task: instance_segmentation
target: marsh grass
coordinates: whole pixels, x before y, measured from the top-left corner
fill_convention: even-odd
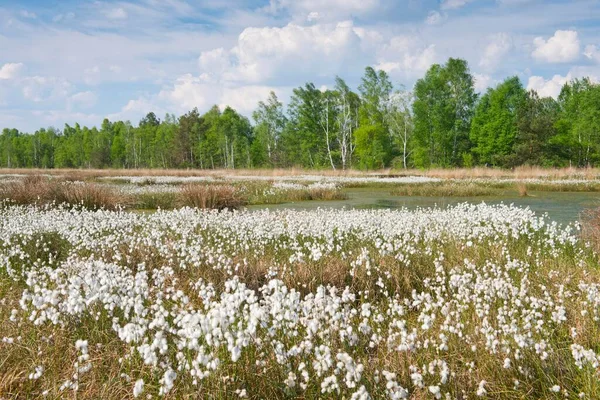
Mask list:
[[[582,237],[589,242],[592,247],[598,252],[600,253],[600,208],[591,208],[584,211],[581,216]]]
[[[134,208],[142,210],[155,210],[160,209],[164,210],[173,209],[177,207],[178,202],[178,198],[177,193],[169,192],[150,192],[146,193],[140,193],[134,196]]]
[[[113,182],[109,185],[92,181],[69,180],[52,176],[26,175],[22,180],[0,183],[0,199],[8,204],[27,205],[66,204],[72,206],[82,206],[89,209],[106,209],[113,210],[118,208],[147,210],[166,209],[174,209],[180,207],[195,207],[203,209],[238,209],[248,204],[275,204],[287,202],[318,200],[337,200],[347,198],[341,187],[332,188],[316,186],[300,186],[294,189],[276,190],[271,189],[272,182],[235,181],[230,183],[213,182],[172,185],[174,190],[163,191],[157,190],[122,192],[119,187],[127,182]],[[150,177],[136,184],[136,187],[152,189],[156,182]]]
[[[393,195],[404,196],[447,197],[467,197],[496,196],[516,194],[521,197],[526,197],[530,195],[530,192],[596,192],[600,191],[600,184],[596,182],[562,181],[531,181],[527,180],[481,179],[472,180],[468,179],[452,179],[439,182],[434,182],[394,185],[386,186],[392,188],[391,192]]]
[[[19,181],[6,184],[0,185],[0,198],[8,201],[13,204],[23,205],[30,204],[67,204],[71,206],[82,206],[89,209],[115,209],[121,206],[126,206],[128,202],[128,198],[108,187],[97,184],[90,184],[82,182],[69,181],[36,175],[29,175]]]
[[[90,312],[88,317],[68,320],[66,324],[37,326],[25,318],[17,323],[9,322],[11,308],[18,308],[19,295],[24,286],[22,282],[2,277],[0,281],[0,337],[20,338],[18,346],[0,344],[0,396],[8,398],[41,398],[46,391],[45,398],[110,399],[132,399],[132,385],[139,377],[145,380],[144,396],[157,397],[160,376],[135,353],[125,357],[127,347],[112,330],[112,318],[101,308]],[[464,242],[450,239],[442,240],[429,251],[423,243],[416,245],[411,257],[403,261],[387,256],[373,258],[373,275],[363,269],[351,276],[352,266],[341,256],[345,252],[365,246],[374,251],[375,246],[349,235],[342,247],[332,256],[316,262],[304,262],[293,265],[290,274],[282,276],[286,284],[308,294],[319,285],[348,286],[357,291],[374,293],[368,300],[375,308],[381,299],[377,296],[375,275],[388,274],[390,278],[384,290],[401,297],[410,297],[412,292],[422,290],[429,279],[435,279],[441,254],[446,255],[441,264],[446,274],[468,259],[475,264],[507,261],[507,249],[492,240],[466,246]],[[452,371],[457,371],[446,389],[458,394],[466,389],[473,390],[483,378],[490,382],[487,398],[508,399],[522,399],[525,393],[536,398],[557,399],[564,397],[549,390],[557,378],[572,385],[570,392],[584,391],[591,399],[600,394],[599,380],[593,378],[595,371],[576,369],[564,362],[572,357],[567,346],[559,345],[570,341],[567,327],[556,326],[555,339],[560,350],[541,363],[538,355],[525,351],[520,362],[529,372],[525,377],[513,369],[507,370],[502,366],[503,354],[474,353],[469,349],[445,353],[444,357]],[[278,384],[286,379],[285,368],[273,358],[265,369],[256,365],[257,354],[249,347],[235,364],[227,361],[228,353],[223,348],[223,364],[212,374],[195,386],[189,377],[179,379],[175,388],[164,399],[192,398],[234,399],[239,397],[234,388],[242,386],[248,389],[252,398],[336,398],[322,395],[318,386],[312,385],[302,392]],[[566,248],[556,258],[544,252],[545,237],[533,238],[516,237],[508,242],[510,256],[531,262],[531,283],[550,283],[545,281],[548,271],[557,271],[557,278],[569,282],[581,278],[600,280],[596,257],[589,254],[594,263],[583,269],[574,257],[576,253]],[[371,349],[366,341],[358,346],[359,352],[354,356],[365,364],[366,387],[374,398],[384,398],[388,394],[372,378],[374,370],[394,371],[403,386],[411,389],[411,399],[431,398],[426,386],[421,388],[411,386],[409,365],[426,363],[437,356],[437,349],[422,349],[417,353],[391,351],[383,345]],[[289,254],[287,247],[275,245],[262,253],[238,254],[249,261],[238,274],[252,289],[264,283],[269,267]],[[176,284],[191,298],[196,297],[187,282],[205,279],[220,287],[228,277],[224,274],[216,274],[212,268],[200,265],[193,269],[176,268],[164,284]],[[59,391],[60,385],[72,376],[77,355],[72,343],[81,338],[89,340],[92,370],[81,377],[77,394]],[[33,237],[28,246],[30,259],[48,259],[65,250],[63,238],[51,234]],[[583,337],[578,340],[592,348],[598,344],[598,326],[575,313],[568,316],[580,324]],[[475,330],[482,317],[471,310],[462,321],[466,332],[473,335],[471,345],[484,348],[485,337]],[[31,380],[26,377],[37,365],[44,365],[45,371],[41,380]],[[342,349],[345,343],[334,337],[326,341],[315,341]],[[294,337],[282,337],[275,331],[268,336],[273,340],[294,343]],[[461,349],[465,344],[450,339],[450,349]],[[477,369],[471,372],[466,366],[477,357]],[[133,265],[149,257],[147,253],[131,260]],[[147,265],[159,266],[168,260],[157,259]],[[136,248],[125,246],[123,250],[133,254]],[[407,321],[414,323],[414,318],[408,310]],[[518,389],[513,388],[514,379],[521,381]],[[484,317],[493,321],[494,313]],[[170,242],[167,231],[164,242]],[[433,331],[432,336],[445,333]]]
[[[397,186],[392,190],[392,195],[403,196],[445,197],[468,197],[489,196],[503,193],[498,189],[482,183],[453,181],[443,181],[441,182],[410,184],[405,184]]]
[[[522,182],[519,182],[515,184],[517,192],[518,193],[520,197],[527,197],[528,195],[528,191],[527,184],[526,184]]]
[[[374,176],[388,177],[409,176],[424,176],[448,179],[498,178],[519,179],[547,179],[551,180],[570,179],[583,179],[592,180],[600,178],[600,168],[547,168],[527,166],[522,166],[511,170],[496,168],[477,167],[471,168],[453,168],[439,169],[435,168],[423,170],[417,169],[385,169],[368,171],[350,170],[314,170],[297,168],[277,169],[242,169],[212,170],[190,169],[5,169],[0,169],[0,174],[49,175],[60,177],[68,176],[72,179],[80,181],[96,179],[100,177],[137,176],[147,177],[166,176],[210,176],[214,177],[231,176],[254,176],[273,177],[311,175],[315,174],[332,177],[343,176],[357,177]]]
[[[188,184],[182,186],[177,197],[177,203],[182,206],[194,207],[202,209],[237,209],[246,204],[247,200],[243,196],[233,185],[212,185]]]

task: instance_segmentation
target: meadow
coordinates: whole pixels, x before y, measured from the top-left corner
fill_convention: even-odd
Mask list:
[[[589,210],[579,223],[561,225],[528,209],[509,205],[461,204],[447,208],[383,210],[332,209],[296,210],[246,210],[241,202],[234,211],[222,205],[182,203],[182,191],[208,191],[229,186],[241,193],[258,185],[265,190],[306,192],[311,185],[385,185],[394,191],[408,185],[444,186],[454,179],[518,179],[513,176],[496,177],[374,176],[359,174],[312,180],[305,172],[253,179],[164,174],[137,176],[114,173],[103,176],[75,178],[4,176],[4,199],[0,213],[0,398],[72,398],[76,399],[175,398],[229,399],[244,398],[447,399],[600,398],[600,333],[600,214]],[[105,207],[68,194],[72,186],[94,188],[100,192],[151,191],[174,193],[173,208],[138,213],[135,207]],[[563,174],[553,177],[527,176],[530,182],[562,180],[561,186],[587,184],[597,178]],[[18,188],[37,193],[37,200],[15,201]],[[193,200],[211,198],[194,192]]]

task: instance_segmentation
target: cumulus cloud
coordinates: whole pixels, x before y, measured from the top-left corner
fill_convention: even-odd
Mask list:
[[[219,48],[201,53],[199,60],[201,71],[218,80],[251,84],[280,81],[284,82],[292,79],[296,82],[321,76],[331,77],[344,67],[353,64],[364,63],[360,56],[370,38],[367,32],[356,29],[350,21],[333,24],[321,24],[306,26],[291,23],[283,27],[246,28],[239,36],[236,45],[229,50]]]
[[[0,80],[7,80],[16,78],[20,73],[23,68],[23,64],[21,63],[8,63],[0,67]]]
[[[535,48],[531,55],[536,59],[542,61],[554,63],[568,62],[576,60],[579,56],[580,48],[580,44],[577,31],[568,30],[557,30],[554,35],[547,40],[541,37],[534,38],[534,44]]]
[[[436,50],[433,44],[427,45],[422,43],[414,36],[403,35],[393,37],[388,44],[384,45],[379,52],[377,68],[385,71],[391,74],[401,75],[404,77],[415,77],[419,76],[427,70],[436,60]]]
[[[534,90],[538,93],[540,97],[551,97],[555,99],[559,96],[561,90],[565,83],[566,83],[572,79],[569,73],[567,76],[562,76],[558,74],[549,79],[545,79],[540,76],[531,76],[528,81],[527,88],[529,90]]]
[[[600,63],[600,49],[595,45],[587,45],[584,51],[584,56],[591,60],[593,60],[599,63]]]
[[[479,63],[480,66],[487,70],[494,70],[502,60],[505,55],[512,49],[512,41],[510,36],[505,33],[499,33],[491,37],[490,43],[486,47]]]
[[[151,111],[155,113],[158,117],[167,114],[166,110],[156,99],[152,99],[147,97],[139,97],[139,98],[128,101],[126,105],[122,107],[120,111],[105,116],[110,120],[113,121],[123,120],[121,121],[130,121],[134,124],[140,120]]]
[[[223,47],[203,52],[202,53],[199,58],[199,65],[202,70],[212,74],[220,74],[224,72],[231,67],[232,63],[229,54]]]
[[[234,108],[239,112],[248,116],[255,109],[258,102],[267,98],[270,91],[277,91],[275,88],[263,85],[226,86],[217,81],[212,80],[206,73],[196,77],[190,74],[185,74],[177,79],[172,88],[162,90],[158,96],[158,101],[166,102],[171,105],[176,107],[180,112],[185,112],[196,107],[200,110],[206,110],[215,104],[221,107],[230,106]]]

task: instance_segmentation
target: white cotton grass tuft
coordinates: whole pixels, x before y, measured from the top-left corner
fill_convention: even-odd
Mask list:
[[[144,389],[144,380],[142,379],[138,379],[135,383],[133,389],[133,396],[136,398],[140,396],[143,393]]]
[[[247,368],[266,378],[260,383],[287,396],[315,395],[363,400],[382,397],[405,399],[424,394],[433,398],[489,396],[501,384],[479,370],[483,360],[509,376],[507,390],[524,393],[532,376],[532,362],[537,366],[562,356],[571,373],[584,376],[600,367],[600,358],[581,327],[600,321],[600,284],[592,273],[570,274],[538,268],[546,260],[567,260],[582,269],[587,268],[586,248],[580,244],[575,227],[562,227],[525,209],[504,205],[461,205],[447,209],[401,210],[344,210],[228,212],[204,211],[189,208],[145,214],[59,208],[0,207],[0,267],[5,275],[24,284],[19,303],[5,305],[10,324],[43,330],[53,326],[68,328],[73,321],[97,321],[123,348],[118,357],[122,382],[134,397],[178,395],[181,382],[197,387],[207,382],[234,387],[237,398],[261,397],[252,381],[240,383],[231,371]],[[93,335],[74,338],[74,359],[60,389],[75,391],[91,382],[91,372],[107,347]],[[415,362],[387,365],[385,370],[370,357],[382,354]],[[555,386],[543,389],[579,396],[568,387],[568,379],[555,375]],[[472,385],[455,392],[454,377],[467,374],[479,377]],[[50,372],[33,365],[22,375],[42,383]],[[25,346],[16,332],[5,333],[0,347]],[[50,237],[36,248],[48,250],[44,257],[31,258],[31,241]],[[557,330],[570,343],[555,343]],[[65,246],[62,253],[51,249],[59,243]],[[46,334],[43,344],[54,341]]]

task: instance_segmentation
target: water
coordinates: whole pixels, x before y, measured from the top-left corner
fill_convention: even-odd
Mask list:
[[[465,197],[433,197],[411,196],[396,196],[391,194],[391,189],[381,188],[361,188],[359,189],[344,189],[348,196],[347,200],[323,201],[309,201],[271,205],[248,206],[249,209],[291,209],[338,208],[372,209],[383,208],[403,208],[412,209],[438,206],[442,208],[464,202],[478,204],[482,202],[489,204],[513,204],[520,207],[528,207],[538,215],[547,214],[551,219],[561,223],[571,223],[579,220],[581,214],[585,209],[593,207],[600,207],[600,194],[592,192],[530,192],[528,197],[521,197],[515,195]]]

